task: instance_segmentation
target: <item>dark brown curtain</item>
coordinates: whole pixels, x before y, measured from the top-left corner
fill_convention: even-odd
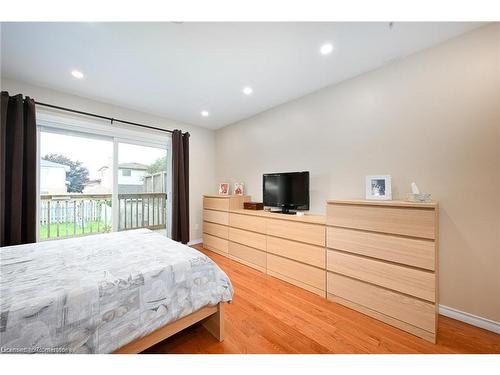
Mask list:
[[[23,99],[22,95],[11,96],[6,92],[1,92],[0,133],[0,246],[7,246],[35,242],[36,238],[36,134],[35,101],[29,98]]]
[[[179,130],[174,130],[172,136],[172,196],[172,239],[187,244],[189,240],[190,221],[189,220],[189,133],[183,133]]]

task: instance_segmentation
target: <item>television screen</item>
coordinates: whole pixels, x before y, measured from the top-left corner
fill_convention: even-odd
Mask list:
[[[274,207],[280,207],[285,211],[289,209],[300,210],[309,210],[309,172],[292,172],[290,173],[280,173],[264,174],[263,179],[263,200],[265,206]]]

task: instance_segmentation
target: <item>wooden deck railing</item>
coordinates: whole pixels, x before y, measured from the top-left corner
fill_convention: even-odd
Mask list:
[[[113,213],[112,208],[112,194],[63,194],[61,195],[41,195],[40,209],[39,236],[40,240],[74,237],[91,234],[111,232],[113,227],[112,222]],[[118,194],[118,230],[124,230],[141,228],[162,229],[166,227],[167,218],[166,193],[135,193],[133,194]]]
[[[124,230],[141,228],[158,229],[166,228],[166,197],[166,193],[135,193],[131,194],[118,194],[119,208],[119,219],[118,230]]]

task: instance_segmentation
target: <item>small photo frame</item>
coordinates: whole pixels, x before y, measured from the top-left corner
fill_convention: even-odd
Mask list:
[[[219,195],[228,195],[230,187],[229,188],[229,183],[220,183],[219,186]]]
[[[236,195],[243,195],[244,189],[244,184],[242,183],[234,183],[234,187],[233,194]]]
[[[373,175],[371,176],[366,176],[366,200],[392,200],[391,175]]]

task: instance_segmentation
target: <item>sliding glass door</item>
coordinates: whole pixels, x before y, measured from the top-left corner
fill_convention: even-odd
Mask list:
[[[39,190],[38,213],[38,240],[40,241],[143,228],[148,228],[169,236],[169,202],[170,180],[169,143],[165,139],[158,141],[133,137],[134,133],[116,131],[116,135],[105,128],[102,132],[100,127],[73,127],[63,122],[58,122],[53,128],[45,123],[39,127],[39,143],[38,184]]]
[[[118,230],[123,230],[141,228],[148,228],[166,233],[167,223],[167,150],[155,147],[121,142],[118,145],[117,187],[118,201]]]

